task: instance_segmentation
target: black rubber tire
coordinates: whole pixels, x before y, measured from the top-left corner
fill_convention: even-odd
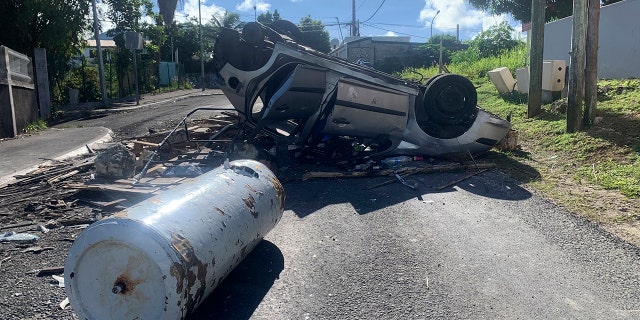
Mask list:
[[[443,125],[454,125],[467,122],[477,114],[477,92],[473,84],[470,80],[462,76],[454,74],[444,74],[433,79],[426,88],[423,101],[426,113],[429,120]]]

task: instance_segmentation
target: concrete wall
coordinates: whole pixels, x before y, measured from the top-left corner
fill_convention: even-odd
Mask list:
[[[392,41],[386,40],[393,37],[378,38],[375,37],[371,38],[364,38],[346,43],[335,50],[330,54],[345,59],[351,62],[355,62],[360,59],[366,60],[374,65],[382,63],[388,58],[395,57],[402,59],[408,56],[412,49],[419,47],[423,43],[413,43],[406,41],[408,37],[402,38],[402,41],[398,40]]]
[[[636,62],[640,54],[640,24],[639,20],[640,10],[640,0],[627,0],[610,5],[601,8],[598,60],[598,77],[602,79],[640,78],[640,63]],[[544,60],[565,60],[568,66],[570,61],[572,22],[572,17],[568,17],[545,25],[545,33]]]

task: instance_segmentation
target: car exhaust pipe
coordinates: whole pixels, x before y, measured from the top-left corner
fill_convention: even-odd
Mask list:
[[[284,191],[276,176],[264,165],[254,160],[238,160],[187,181],[174,188],[91,225],[79,236],[70,249],[65,264],[65,289],[74,312],[82,319],[182,319],[192,312],[222,281],[281,219],[284,208]]]

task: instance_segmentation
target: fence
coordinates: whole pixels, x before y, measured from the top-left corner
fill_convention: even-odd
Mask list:
[[[0,46],[0,138],[7,137],[16,137],[28,124],[37,120],[38,116],[38,108],[31,59],[27,56],[10,49],[4,46]]]

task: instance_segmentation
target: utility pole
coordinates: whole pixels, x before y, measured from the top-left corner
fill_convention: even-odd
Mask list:
[[[545,16],[545,10],[546,0],[532,0],[531,29],[530,62],[529,61],[530,74],[527,116],[529,118],[536,116],[541,112],[542,98],[542,74],[543,62],[544,40]]]
[[[584,125],[589,125],[593,123],[595,112],[597,108],[597,92],[598,70],[598,54],[599,32],[600,8],[600,0],[589,0],[587,33],[586,40],[586,59],[585,82],[585,102]]]
[[[201,10],[201,0],[198,0],[199,23],[199,31],[200,49],[201,53],[200,57],[201,67],[201,83],[202,91],[206,90],[205,89],[205,83],[204,62],[204,55],[203,38],[202,31]]]
[[[352,13],[351,32],[351,36],[354,37],[356,36],[356,11],[355,0],[352,0]]]
[[[571,59],[569,79],[569,85],[567,113],[567,132],[571,133],[580,130],[582,126],[583,117],[582,110],[584,95],[585,74],[584,70],[585,66],[585,51],[588,13],[587,1],[581,0],[574,0],[573,7],[573,25],[572,36]]]
[[[97,52],[99,69],[99,73],[100,83],[102,95],[102,103],[106,105],[108,101],[106,88],[105,81],[104,67],[102,51],[101,45],[99,37],[99,25],[97,13],[97,9],[96,0],[92,0],[92,5],[94,21],[94,35],[96,43]]]

